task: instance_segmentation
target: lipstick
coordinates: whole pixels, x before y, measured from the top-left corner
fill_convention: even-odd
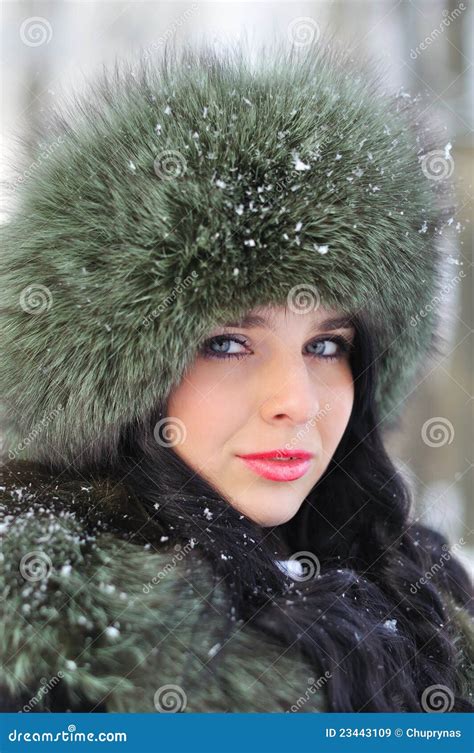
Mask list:
[[[279,449],[266,452],[238,455],[249,468],[257,474],[270,480],[279,481],[290,481],[295,480],[301,477],[309,470],[314,453],[298,450],[293,450]]]

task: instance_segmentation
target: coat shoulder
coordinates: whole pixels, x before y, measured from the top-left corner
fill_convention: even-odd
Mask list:
[[[215,577],[207,561],[191,542],[167,546],[150,516],[122,485],[107,479],[85,480],[76,476],[54,475],[45,467],[24,460],[3,465],[0,486],[0,533],[3,565],[0,576],[0,621],[2,633],[0,683],[0,711],[104,711],[149,712],[174,709],[182,711],[286,711],[300,700],[298,711],[325,711],[324,689],[307,690],[314,678],[296,649],[289,651],[263,638],[260,632],[235,619],[228,609],[224,584]]]
[[[458,690],[459,695],[472,703],[474,702],[474,612],[472,604],[460,605],[451,594],[444,592],[443,597],[453,642],[456,649],[456,659]]]

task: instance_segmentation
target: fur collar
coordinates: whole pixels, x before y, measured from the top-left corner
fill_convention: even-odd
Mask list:
[[[131,502],[124,488],[103,480],[89,483],[59,475],[55,480],[41,466],[21,460],[4,466],[0,498],[0,536],[3,541],[4,566],[0,578],[0,620],[2,627],[0,689],[0,711],[92,711],[153,712],[161,709],[196,712],[255,712],[286,711],[299,700],[299,711],[326,711],[324,687],[315,687],[313,674],[294,648],[284,653],[281,647],[267,643],[259,632],[227,615],[222,584],[215,580],[208,565],[192,547],[157,547],[145,542],[152,532],[145,512]],[[231,639],[222,640],[229,622],[233,622]]]

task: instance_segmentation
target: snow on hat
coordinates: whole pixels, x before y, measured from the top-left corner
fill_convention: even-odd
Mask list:
[[[321,43],[310,51],[267,54],[255,67],[238,51],[216,54],[206,47],[168,53],[158,59],[117,63],[51,115],[38,138],[27,169],[17,171],[14,212],[3,227],[2,408],[6,449],[15,455],[76,465],[114,455],[124,426],[149,414],[180,380],[208,329],[259,305],[288,305],[299,311],[322,304],[349,312],[365,310],[373,329],[379,373],[375,397],[381,418],[391,424],[422,360],[432,351],[437,325],[437,307],[429,305],[441,285],[441,234],[452,163],[448,147],[434,140],[428,125],[419,122],[417,102],[404,92],[389,93],[346,52],[330,50]]]

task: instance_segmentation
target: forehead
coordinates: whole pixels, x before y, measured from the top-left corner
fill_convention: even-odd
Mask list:
[[[295,305],[273,306],[259,306],[247,311],[242,316],[226,322],[226,326],[241,326],[248,327],[255,326],[274,327],[281,323],[291,320],[305,325],[309,324],[318,326],[322,328],[343,329],[350,329],[354,327],[353,319],[350,314],[341,310],[319,306],[314,307],[308,306],[299,308]]]

